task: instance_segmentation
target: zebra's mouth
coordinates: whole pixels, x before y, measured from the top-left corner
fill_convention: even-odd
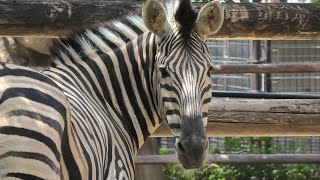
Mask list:
[[[208,148],[209,144],[207,138],[198,138],[194,136],[190,135],[190,136],[179,141],[178,138],[175,147],[179,161],[185,169],[193,169],[202,167],[205,163],[207,159],[208,155]]]

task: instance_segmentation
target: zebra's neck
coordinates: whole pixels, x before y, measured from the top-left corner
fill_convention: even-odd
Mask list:
[[[72,72],[80,82],[73,85],[79,87],[87,96],[91,96],[99,103],[104,104],[104,108],[111,110],[118,116],[124,128],[128,133],[136,147],[138,148],[143,144],[145,139],[156,130],[160,123],[159,114],[157,110],[157,105],[155,91],[155,86],[153,79],[154,60],[156,49],[155,35],[149,32],[143,33],[119,47],[110,49],[108,42],[104,42],[95,34],[86,32],[89,39],[85,39],[82,35],[78,40],[82,48],[82,54],[77,53],[74,47],[64,42],[61,43],[64,49],[59,51],[59,56],[56,57],[56,69],[60,69],[67,72]]]
[[[161,122],[157,107],[158,102],[155,93],[154,72],[156,45],[155,35],[149,32],[145,32],[136,39],[129,42],[124,46],[114,52],[114,55],[110,55],[112,61],[106,60],[106,67],[116,67],[114,68],[109,68],[109,76],[118,76],[110,79],[120,79],[120,82],[111,82],[113,87],[120,87],[118,88],[112,88],[117,91],[109,94],[115,96],[116,100],[114,102],[108,101],[119,114],[126,127],[129,127],[128,130],[130,134],[138,143],[140,147],[148,136],[154,132]],[[122,104],[118,103],[122,101]]]

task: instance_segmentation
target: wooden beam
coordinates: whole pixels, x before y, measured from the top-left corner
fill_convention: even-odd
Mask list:
[[[235,39],[270,39],[274,40],[299,39],[309,39],[311,40],[320,39],[320,4],[304,3],[277,3],[273,4],[263,3],[240,3],[236,4],[224,4],[225,12],[225,18],[223,26],[217,34],[210,36],[210,38]]]
[[[207,163],[210,164],[215,163],[224,164],[229,163],[236,164],[234,163],[241,164],[248,164],[252,163],[256,164],[275,163],[288,164],[295,163],[293,164],[300,163],[320,163],[320,155],[318,154],[276,154],[272,155],[270,154],[248,155],[235,155],[231,154],[233,155],[212,155],[208,157],[208,159]],[[167,163],[171,164],[175,164],[179,163],[177,157],[174,155],[144,155],[142,156],[137,156],[135,160],[135,164],[163,164]]]
[[[220,74],[241,73],[293,73],[314,72],[320,72],[320,64],[304,64],[300,63],[302,64],[245,64],[225,65],[214,65],[212,68],[213,73],[216,74]]]
[[[0,7],[0,35],[15,36],[38,36],[55,37],[68,35],[70,32],[79,30],[79,28],[93,26],[112,19],[120,17],[133,11],[140,12],[143,1],[139,0],[123,1],[125,0],[108,0],[104,1],[98,0],[92,0],[88,1],[82,0],[60,0],[56,1],[48,0],[32,0],[10,1],[6,0],[1,2]],[[221,29],[217,34],[208,37],[212,39],[302,39],[319,39],[320,35],[320,5],[316,4],[284,4],[280,3],[274,4],[244,3],[236,4],[224,4],[225,14],[225,21]],[[197,9],[201,8],[204,4],[196,4]]]
[[[218,137],[233,136],[237,137],[254,136],[259,137],[263,136],[268,137],[291,136],[320,136],[320,99],[241,99],[218,98],[213,98],[210,104],[208,119],[208,125],[206,129],[206,134],[210,137]],[[166,124],[162,124],[152,136],[155,137],[172,137],[169,127]]]
[[[133,179],[144,180],[150,180],[150,177],[153,177],[152,180],[163,180],[164,178],[163,168],[161,165],[161,164],[151,166],[144,164],[137,164],[135,167],[134,174],[135,178]],[[152,138],[147,138],[142,147],[139,148],[138,152],[138,156],[142,156],[155,154],[159,154],[159,146],[158,139]]]
[[[33,36],[52,37],[65,36],[74,31],[78,31],[82,28],[94,26],[112,19],[116,19],[124,15],[126,15],[136,11],[140,12],[142,1],[138,0],[124,1],[126,0],[108,0],[104,1],[98,0],[92,0],[88,1],[84,0],[20,0],[13,1],[5,0],[0,2],[0,35],[5,36]]]

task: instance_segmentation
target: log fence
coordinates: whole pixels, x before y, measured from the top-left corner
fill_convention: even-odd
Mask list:
[[[143,1],[139,0],[132,0],[128,1],[122,0],[108,0],[104,1],[98,0],[59,0],[55,1],[51,0],[29,0],[13,1],[5,0],[0,2],[0,35],[5,36],[36,36],[49,37],[66,36],[71,32],[80,30],[79,28],[96,26],[110,20],[135,12],[140,13]],[[320,39],[320,4],[278,3],[241,3],[229,4],[223,4],[225,11],[225,18],[223,26],[217,34],[208,37],[212,39],[274,39],[278,40],[295,39]],[[195,5],[198,10],[205,4],[199,3]]]
[[[320,99],[288,99],[284,100],[270,99],[244,99],[214,98],[210,104],[207,132],[208,136],[287,136],[320,136]],[[137,0],[108,0],[104,1],[96,0],[87,1],[83,0],[44,0],[10,1],[5,0],[0,3],[0,36],[17,36],[60,37],[68,36],[71,32],[78,31],[79,27],[88,28],[102,24],[109,20],[135,12],[140,13],[143,1]],[[312,40],[320,38],[320,4],[300,4],[296,3],[286,4],[274,4],[244,3],[242,4],[223,4],[225,11],[225,19],[221,30],[216,34],[210,35],[208,39],[264,39],[273,40],[304,39]],[[248,65],[214,65],[212,69],[215,74],[234,73],[281,73],[304,72],[320,72],[320,64],[291,64],[285,65],[263,64],[252,64]],[[320,155],[217,155],[209,157],[208,163],[245,163],[249,162],[260,163],[320,163]],[[151,164],[176,163],[177,159],[173,156],[138,156],[135,164]],[[166,137],[171,136],[169,128],[163,123],[152,137]],[[204,4],[196,4],[198,10]]]

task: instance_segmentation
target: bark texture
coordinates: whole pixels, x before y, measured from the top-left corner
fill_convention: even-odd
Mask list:
[[[61,0],[57,1],[47,0],[31,0],[27,1],[2,1],[0,4],[0,35],[21,36],[65,36],[72,32],[85,27],[91,27],[133,12],[141,12],[143,1],[139,0],[123,1],[125,0],[109,0],[105,1],[99,0],[93,0],[89,1],[81,0]],[[280,3],[235,3],[233,4],[223,4],[225,11],[225,15],[224,24],[217,34],[209,36],[209,38],[216,39],[273,39],[277,40],[294,39],[320,39],[320,4]],[[194,5],[199,10],[205,3],[199,3]]]
[[[255,136],[275,137],[286,136],[320,136],[320,99],[243,99],[213,98],[209,107],[208,124],[206,130],[206,134],[210,137],[223,136],[221,137],[229,136],[242,137]],[[164,124],[159,127],[159,129],[151,136],[158,137],[168,137],[172,136],[168,126]]]
[[[320,39],[320,6],[319,4],[279,3],[270,4],[266,3],[258,4],[260,3],[242,3],[238,4],[224,4],[225,12],[225,18],[223,26],[217,34],[210,36],[212,38],[244,39],[272,39],[276,40],[293,39]]]

